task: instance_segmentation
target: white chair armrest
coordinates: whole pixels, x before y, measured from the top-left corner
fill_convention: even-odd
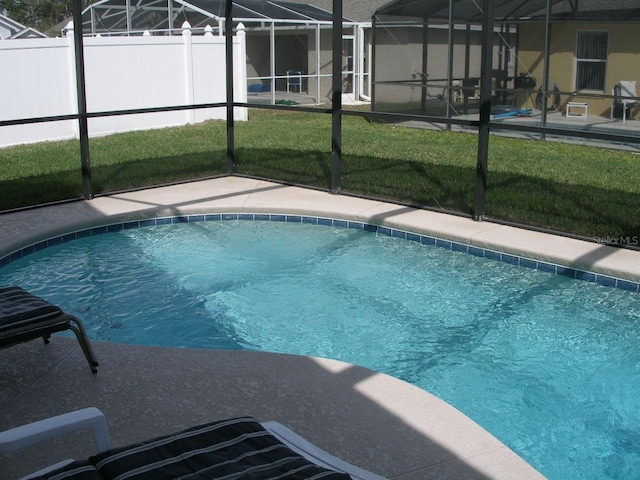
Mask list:
[[[55,437],[89,428],[93,429],[98,452],[103,452],[110,449],[111,445],[105,416],[98,408],[88,408],[56,416],[1,432],[0,433],[0,454],[10,453]]]
[[[355,480],[388,480],[384,477],[356,466],[336,457],[321,449],[283,425],[274,421],[260,422],[265,429],[292,450],[312,462],[323,467],[349,474]]]

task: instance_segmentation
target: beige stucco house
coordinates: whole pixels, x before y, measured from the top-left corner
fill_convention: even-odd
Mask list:
[[[492,2],[494,37],[493,42],[494,48],[502,43],[505,48],[494,55],[492,76],[496,85],[493,103],[507,103],[526,108],[548,109],[566,112],[567,103],[580,105],[579,113],[606,116],[623,116],[620,100],[626,93],[629,103],[634,104],[636,95],[640,90],[640,56],[638,23],[640,19],[640,0],[609,1],[605,0],[504,0]],[[480,33],[486,20],[485,2],[452,2],[401,0],[392,0],[376,11],[401,23],[413,22],[415,38],[421,36],[420,25],[454,25],[454,35],[465,26],[470,26]],[[459,82],[461,75],[460,68],[464,61],[470,63],[463,76],[463,81],[478,74],[480,47],[478,40],[474,40],[472,34],[468,56],[461,55],[453,50],[452,73],[447,80]],[[411,56],[415,66],[426,65],[428,78],[442,77],[443,61],[433,61],[424,55],[431,55],[432,39],[425,40],[421,50],[419,37],[410,41],[413,49]],[[387,77],[391,70],[387,66],[375,68],[376,84]],[[410,65],[406,62],[393,72],[405,71],[404,85],[411,85]],[[535,86],[517,87],[521,75],[535,78]],[[387,55],[391,62],[399,62],[401,48],[395,48],[395,54]],[[402,89],[402,79],[384,88]],[[626,115],[637,115],[635,109],[626,108]],[[400,42],[396,42],[405,52],[409,49]],[[435,64],[441,71],[432,73]],[[637,91],[632,87],[635,80],[638,84]],[[503,82],[495,72],[502,72]]]
[[[612,101],[611,96],[613,88],[621,81],[637,81],[640,89],[640,33],[637,23],[621,23],[597,22],[579,23],[560,22],[550,24],[550,34],[549,77],[557,86],[560,92],[561,109],[569,102],[587,103],[589,115],[610,116]],[[544,75],[545,25],[541,23],[526,23],[519,27],[519,45],[518,54],[520,67],[533,75],[540,83]]]

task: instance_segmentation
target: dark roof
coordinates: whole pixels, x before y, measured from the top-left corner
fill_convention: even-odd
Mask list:
[[[389,0],[343,0],[343,16],[358,22],[362,22],[371,21],[374,14],[377,9],[386,4]],[[288,2],[297,3],[307,3],[331,12],[333,9],[333,0],[287,0]]]
[[[640,21],[640,0],[551,0],[552,8],[551,21]],[[437,20],[449,20],[449,0],[394,0],[376,10],[376,15],[385,16],[427,18]],[[527,21],[544,21],[546,17],[546,8],[547,0],[495,0],[495,18],[498,23],[513,23]],[[453,14],[455,22],[481,23],[483,18],[482,6],[478,0],[457,0],[454,5]]]
[[[127,31],[159,31],[178,28],[184,21],[188,21],[193,28],[201,28],[210,23],[212,18],[217,20],[225,17],[226,0],[174,0],[173,16],[170,18],[166,0],[137,0],[131,3],[129,14],[126,12],[124,0],[103,0],[92,4],[83,11],[83,23],[85,30],[94,33],[115,33]],[[233,0],[233,19],[239,21],[245,21],[247,29],[260,22],[287,22],[293,24],[331,24],[333,20],[332,12],[306,2],[270,0]],[[348,23],[352,20],[343,15],[343,22]]]
[[[7,38],[13,39],[22,38],[44,38],[47,36],[40,32],[35,29],[24,25],[0,13],[0,26],[9,31],[10,32]]]
[[[332,21],[332,14],[320,8],[308,4],[308,2],[301,3],[293,2],[285,2],[265,0],[233,0],[233,14],[234,18],[243,18],[262,19],[301,20]],[[185,2],[217,16],[220,17],[225,17],[225,0],[184,0]]]

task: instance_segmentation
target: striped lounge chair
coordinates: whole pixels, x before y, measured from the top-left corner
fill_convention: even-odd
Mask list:
[[[93,373],[97,372],[98,363],[92,349],[84,328],[80,320],[74,316],[64,312],[61,308],[38,297],[17,286],[0,288],[0,349],[42,337],[47,344],[52,333],[69,330],[74,332]]]
[[[191,480],[215,479],[240,480],[386,480],[381,476],[357,467],[327,453],[277,422],[260,423],[250,417],[232,418],[209,423],[133,445],[111,449],[105,418],[100,410],[91,407],[0,433],[0,454],[12,453],[24,447],[84,428],[93,428],[99,453],[83,461],[66,461],[36,473],[34,478],[65,480],[149,479],[158,480],[180,479]]]

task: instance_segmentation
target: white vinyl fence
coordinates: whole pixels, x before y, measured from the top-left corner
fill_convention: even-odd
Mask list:
[[[189,24],[184,24],[182,36],[93,37],[84,39],[85,79],[88,113],[197,104],[226,102],[226,71],[225,38],[208,32],[203,35],[192,34]],[[77,104],[73,32],[63,38],[10,40],[0,42],[0,120],[15,120],[73,114],[78,113]],[[88,122],[90,137],[126,131],[168,127],[226,118],[226,107],[92,118]],[[61,121],[0,127],[0,147],[35,142],[78,138],[78,120]],[[234,38],[234,96],[236,102],[246,102],[246,52],[245,33],[241,28]],[[247,108],[235,108],[234,115],[237,120],[247,120]]]

